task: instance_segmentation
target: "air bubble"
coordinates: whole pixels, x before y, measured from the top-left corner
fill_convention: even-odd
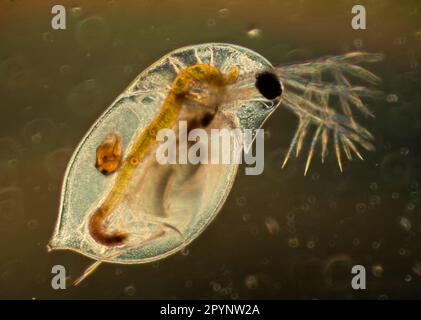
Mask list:
[[[372,244],[372,248],[375,249],[379,249],[381,245],[381,242],[379,241],[374,241]]]
[[[271,217],[266,217],[265,220],[265,225],[269,233],[269,234],[274,235],[279,233],[279,225],[276,219],[275,219]]]
[[[216,20],[212,18],[209,18],[207,21],[207,26],[210,27],[215,27],[216,25]]]
[[[108,36],[108,30],[106,26],[105,21],[102,17],[97,16],[93,16],[87,18],[80,22],[77,28],[76,34],[76,38],[79,44],[84,48],[90,50],[96,48],[107,42]]]
[[[262,34],[262,30],[258,28],[251,28],[251,29],[247,31],[247,34],[249,38],[257,38],[261,37]]]
[[[412,266],[412,271],[419,277],[421,277],[421,262],[419,261],[415,261],[413,267]]]
[[[414,203],[410,202],[412,203],[410,203],[406,206],[406,210],[409,211],[413,211],[415,208],[416,207]]]
[[[27,226],[29,230],[36,230],[38,228],[39,224],[39,223],[36,219],[32,219],[28,221]]]
[[[374,276],[378,278],[381,277],[382,277],[384,270],[382,265],[378,264],[374,265],[373,265],[371,269]]]
[[[409,154],[409,148],[405,147],[402,147],[400,151],[401,155],[406,156]]]
[[[404,216],[400,217],[399,218],[399,224],[404,230],[408,232],[409,231],[411,230],[412,226],[412,224],[410,220],[406,217],[402,217]]]
[[[378,184],[375,182],[374,182],[370,184],[370,190],[373,191],[377,191],[378,189]]]
[[[365,213],[367,209],[367,205],[364,203],[358,203],[355,208],[357,213],[361,213],[359,214]]]
[[[39,118],[31,121],[27,123],[23,129],[23,135],[25,139],[29,144],[34,145],[39,145],[41,144],[46,147],[50,146],[50,144],[56,137],[56,127],[54,123],[49,119],[43,118]]]
[[[242,196],[238,197],[237,196],[236,202],[239,207],[243,207],[245,206],[247,202],[246,197]]]
[[[309,242],[308,240],[307,247],[308,249],[312,249],[316,246],[316,242],[311,240]]]
[[[81,116],[88,116],[94,114],[99,111],[100,108],[102,108],[104,100],[103,96],[103,92],[94,79],[91,79],[83,81],[71,89],[66,99],[67,107],[72,111]]]
[[[298,238],[295,237],[293,238],[288,239],[288,246],[291,248],[295,248],[299,247],[299,245],[300,243]]]
[[[133,296],[136,292],[136,288],[132,285],[130,285],[124,288],[125,295],[126,294],[128,296]]]
[[[82,13],[82,8],[80,7],[72,7],[70,10],[72,16],[76,17],[80,17]]]
[[[27,83],[29,79],[30,74],[29,63],[22,57],[18,56],[9,58],[0,62],[0,86],[5,87],[3,88],[14,90],[23,88]]]
[[[388,96],[387,94],[386,101],[389,103],[397,103],[398,101],[399,100],[397,95],[395,94],[389,94]]]
[[[44,32],[42,35],[43,40],[48,43],[53,43],[54,41],[54,37],[52,33],[53,32]]]
[[[181,254],[184,256],[188,256],[189,254],[190,253],[188,248],[186,247],[185,247],[181,250]]]
[[[363,47],[364,43],[362,39],[358,38],[353,41],[354,46],[358,49],[361,49]]]
[[[218,15],[219,17],[224,19],[229,17],[230,15],[230,10],[227,8],[223,8],[218,11]]]
[[[217,292],[221,290],[222,287],[220,283],[216,282],[212,282],[211,284],[213,291]]]
[[[245,284],[247,288],[251,290],[255,290],[258,286],[258,280],[256,276],[252,275],[248,275],[245,279]]]

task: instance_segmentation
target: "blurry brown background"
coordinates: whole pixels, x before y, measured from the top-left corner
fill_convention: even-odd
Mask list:
[[[224,299],[263,298],[278,299],[335,298],[396,299],[421,297],[421,153],[420,145],[421,117],[420,93],[421,5],[419,1],[312,1],[308,0],[156,1],[93,0],[89,1],[0,0],[0,236],[0,298],[46,299],[95,298],[220,298]],[[384,99],[369,103],[377,118],[362,121],[376,136],[376,152],[366,155],[367,161],[354,161],[345,165],[345,173],[339,174],[333,157],[323,167],[316,159],[308,176],[303,178],[303,160],[292,161],[284,171],[280,169],[281,153],[287,148],[296,126],[295,116],[280,108],[266,124],[265,174],[257,177],[245,176],[242,169],[226,204],[210,227],[186,250],[157,263],[136,266],[104,265],[80,287],[55,291],[50,287],[51,269],[54,264],[64,264],[71,279],[77,277],[91,261],[72,252],[46,253],[46,247],[57,217],[61,182],[67,161],[78,142],[96,118],[139,72],[166,53],[181,46],[204,42],[228,42],[245,46],[262,54],[275,64],[296,61],[354,50],[386,53],[386,61],[371,68],[383,78]],[[360,263],[367,268],[367,291],[355,291],[350,288],[350,267]],[[351,28],[351,9],[354,4],[365,4],[367,11],[367,31],[356,31]],[[51,30],[51,7],[56,4],[64,5],[67,10],[67,30]]]

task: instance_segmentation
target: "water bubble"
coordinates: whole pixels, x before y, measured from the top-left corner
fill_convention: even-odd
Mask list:
[[[34,230],[38,228],[39,227],[39,223],[36,219],[32,219],[28,221],[27,226],[29,230]]]
[[[181,249],[181,251],[180,251],[183,256],[188,256],[190,252],[189,253],[189,249],[187,247],[183,247],[185,248]]]
[[[382,265],[378,264],[372,266],[371,270],[374,276],[378,278],[381,277],[382,277],[384,270]]]
[[[413,211],[415,208],[416,207],[414,203],[412,202],[408,204],[407,203],[406,210],[409,211]]]
[[[412,266],[412,270],[417,276],[421,277],[421,262],[419,261],[415,261],[413,267]]]
[[[18,164],[18,160],[16,159],[12,159],[7,162],[9,163],[7,163],[9,168],[13,169],[17,168]]]
[[[40,118],[29,121],[24,127],[23,130],[23,135],[26,141],[31,145],[41,145],[46,148],[50,146],[53,140],[57,137],[56,132],[57,129],[54,123],[49,119],[43,118]]]
[[[133,66],[129,65],[128,65],[124,67],[123,71],[124,73],[129,75],[133,74],[134,70]]]
[[[39,132],[31,136],[31,141],[35,144],[37,144],[41,142],[42,140],[42,134]]]
[[[60,66],[59,70],[60,74],[64,75],[68,75],[70,74],[72,70],[71,66],[67,65],[64,65]]]
[[[252,275],[247,275],[245,279],[245,284],[248,289],[253,290],[257,288],[258,286],[258,280],[256,276]]]
[[[80,17],[82,13],[82,8],[80,7],[72,7],[70,10],[72,16],[76,17]]]
[[[374,182],[370,184],[370,190],[375,191],[379,190],[378,189],[378,184],[375,182]]]
[[[0,229],[4,231],[16,231],[16,228],[24,223],[25,210],[24,212],[24,200],[23,193],[21,189],[16,187],[7,187],[0,189]]]
[[[331,247],[335,247],[336,245],[336,241],[333,239],[332,239],[328,241],[328,246]]]
[[[359,246],[360,242],[360,239],[356,238],[354,238],[352,242],[354,246]]]
[[[316,246],[316,242],[312,240],[310,240],[309,242],[308,240],[307,247],[308,249],[312,249]]]
[[[364,43],[362,39],[358,38],[353,41],[354,46],[358,49],[361,49],[363,47]]]
[[[237,300],[239,298],[239,294],[236,292],[231,294],[231,299],[233,300]]]
[[[76,38],[78,43],[84,48],[88,50],[91,50],[98,47],[107,42],[108,36],[109,36],[105,21],[102,17],[96,16],[91,16],[81,21],[78,25],[76,31]]]
[[[402,216],[400,217],[399,218],[399,224],[404,230],[408,232],[409,231],[410,231],[412,227],[412,223],[411,222],[407,217]]]
[[[257,38],[261,37],[262,33],[262,30],[258,28],[252,28],[247,31],[247,36],[250,38]]]
[[[310,205],[307,203],[305,203],[300,206],[300,207],[303,212],[308,212],[310,209]]]
[[[193,284],[193,281],[191,280],[187,280],[185,283],[185,287],[188,288],[192,288]]]
[[[397,200],[401,197],[400,196],[399,192],[393,192],[392,194],[392,198],[393,200]]]
[[[51,183],[49,183],[47,189],[49,192],[53,192],[57,190],[57,186]]]
[[[397,95],[395,94],[390,94],[386,96],[386,101],[389,103],[397,103],[398,101],[399,100]]]
[[[268,141],[271,137],[271,132],[268,130],[264,130],[264,141]]]
[[[295,219],[295,213],[296,212],[292,211],[288,213],[287,216],[288,221],[294,221]]]
[[[209,18],[207,21],[207,26],[210,27],[215,27],[216,25],[216,20],[212,18]]]
[[[333,289],[338,290],[343,290],[350,286],[351,280],[351,275],[350,271],[354,264],[350,256],[343,254],[338,254],[326,260],[323,274],[324,273],[326,284]]]
[[[393,153],[385,155],[381,162],[380,169],[380,173],[382,178],[385,182],[391,186],[397,187],[401,187],[406,185],[409,183],[412,172],[412,165],[408,158],[408,157],[403,156],[399,153]]]
[[[251,219],[251,215],[247,213],[242,215],[242,220],[245,222],[249,222]]]
[[[409,148],[405,147],[402,147],[400,151],[401,155],[406,156],[409,154]]]
[[[380,205],[382,201],[380,196],[376,195],[372,195],[374,196],[370,196],[369,201],[370,206],[373,207],[377,205]]]
[[[307,198],[308,203],[312,205],[313,205],[315,204],[317,199],[316,197],[317,196],[311,195]]]
[[[401,256],[405,256],[407,254],[407,250],[403,248],[401,248],[398,250],[398,254]]]
[[[413,59],[411,59],[409,63],[410,67],[412,70],[416,70],[418,68],[419,64],[417,60]]]
[[[112,9],[114,9],[118,7],[118,4],[116,0],[109,0],[108,2],[108,6]]]
[[[320,176],[321,175],[317,172],[313,172],[311,175],[311,179],[312,181],[316,181],[319,180]]]
[[[212,290],[216,292],[220,291],[222,287],[220,283],[216,282],[212,282],[211,284]]]
[[[9,137],[2,137],[4,138],[0,138],[0,162],[8,163],[8,162],[19,158],[21,154],[21,147],[19,143],[14,139]]]
[[[288,241],[288,246],[291,248],[296,248],[298,247],[300,243],[298,238],[294,237],[293,238],[289,238]]]
[[[269,234],[274,235],[279,233],[279,225],[277,221],[277,220],[272,217],[266,217],[264,222],[267,229],[269,233]]]
[[[405,282],[410,282],[412,280],[412,276],[409,274],[407,274],[404,279]]]
[[[27,83],[29,79],[30,75],[30,66],[26,59],[20,56],[16,56],[4,60],[0,62],[0,86],[11,90],[20,89],[24,87]]]
[[[132,296],[136,293],[136,289],[135,286],[131,285],[127,286],[124,289],[124,293],[128,296]]]
[[[238,196],[240,197],[237,197],[236,202],[239,207],[243,207],[245,206],[247,202],[246,197],[242,196]]]
[[[47,43],[53,43],[54,41],[54,37],[52,32],[44,32],[42,35],[42,39]]]
[[[256,226],[251,226],[250,228],[250,232],[253,237],[257,237],[259,234],[260,233],[258,227]]]
[[[59,179],[63,176],[67,164],[71,156],[72,152],[72,148],[68,147],[64,147],[55,150],[49,153],[46,157],[44,162],[46,171],[52,178]]]
[[[358,203],[355,208],[356,212],[361,214],[366,212],[367,208],[367,205],[364,203]]]
[[[373,241],[372,243],[372,247],[373,249],[377,249],[380,248],[381,244],[381,242],[379,241]]]
[[[103,109],[104,101],[103,90],[99,87],[95,79],[91,79],[83,81],[71,89],[66,99],[66,103],[69,109],[77,114],[81,116],[89,116],[98,112],[102,107]]]
[[[223,8],[218,11],[218,16],[221,18],[228,18],[230,15],[230,10],[227,8]]]
[[[394,45],[399,46],[404,45],[406,42],[406,37],[398,37],[394,39],[393,42]]]

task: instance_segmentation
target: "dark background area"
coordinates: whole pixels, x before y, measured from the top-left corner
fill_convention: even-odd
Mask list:
[[[278,0],[234,1],[92,1],[0,0],[0,236],[0,298],[44,299],[97,298],[128,298],[311,299],[396,299],[421,297],[421,151],[420,145],[421,115],[420,97],[421,3],[417,1],[284,1]],[[384,53],[387,60],[369,68],[383,78],[384,99],[368,102],[377,117],[361,121],[376,137],[376,151],[365,155],[366,161],[346,162],[344,174],[340,174],[332,154],[324,166],[316,158],[308,175],[303,177],[304,158],[290,162],[285,170],[280,169],[282,157],[294,133],[297,121],[289,111],[280,109],[266,122],[265,171],[261,176],[245,176],[241,167],[231,194],[215,221],[185,251],[158,262],[139,266],[105,265],[79,287],[56,291],[51,288],[51,267],[57,263],[65,266],[70,280],[76,278],[92,261],[72,252],[47,253],[46,247],[57,217],[62,177],[73,150],[92,123],[139,72],[168,52],[181,46],[205,42],[227,42],[245,46],[260,53],[275,64],[303,60],[355,50]],[[350,286],[350,267],[356,264],[365,265],[367,272],[367,291],[355,291]],[[367,10],[367,31],[356,31],[351,28],[351,9],[354,4],[364,4]],[[55,31],[51,28],[51,6],[61,4],[67,8],[67,29]]]

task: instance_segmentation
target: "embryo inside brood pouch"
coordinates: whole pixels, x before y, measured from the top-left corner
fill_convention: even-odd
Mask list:
[[[224,181],[229,165],[225,164],[172,164],[162,164],[157,162],[156,155],[158,144],[147,155],[137,169],[126,189],[124,196],[116,207],[106,223],[108,230],[124,230],[128,235],[127,245],[136,247],[153,240],[163,240],[175,237],[183,241],[189,227],[197,214],[205,209],[215,189]],[[186,112],[181,114],[179,120],[187,120],[187,126],[189,130],[199,128],[205,129],[210,141],[210,129],[232,128],[232,123],[222,113],[216,112],[211,118],[207,112],[197,113]],[[177,152],[180,152],[179,145],[181,139],[188,140],[178,128],[178,121],[174,128],[177,138]],[[188,142],[187,151],[192,145],[196,142]],[[211,149],[211,144],[208,140],[207,146]],[[223,150],[219,150],[221,155]]]

